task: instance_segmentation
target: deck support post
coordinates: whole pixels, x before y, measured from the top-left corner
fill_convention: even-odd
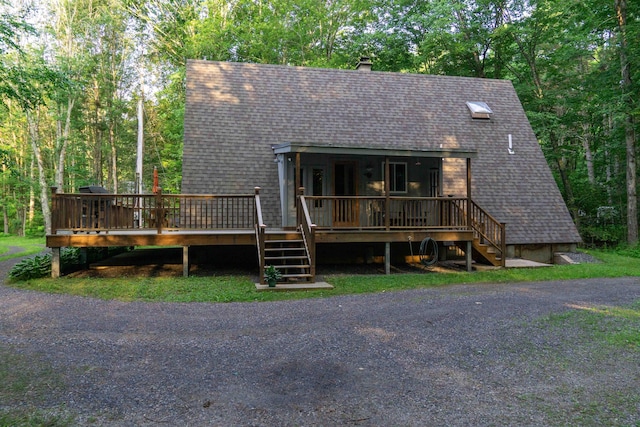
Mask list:
[[[391,262],[391,243],[389,242],[385,242],[385,274],[388,275],[390,274],[390,269],[391,265],[390,260]]]
[[[188,277],[189,275],[190,260],[189,259],[189,246],[183,246],[183,277]]]
[[[82,268],[88,269],[89,267],[88,247],[81,247],[79,250],[79,258],[80,264],[84,267]]]
[[[466,248],[465,255],[467,272],[472,272],[472,242],[467,240],[466,244]]]
[[[61,262],[60,252],[61,254],[61,248],[59,247],[54,247],[50,249],[52,249],[51,272],[51,277],[54,278],[58,278],[60,277],[61,269],[60,260]]]

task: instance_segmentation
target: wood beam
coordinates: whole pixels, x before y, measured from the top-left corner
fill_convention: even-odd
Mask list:
[[[46,240],[47,247],[99,247],[122,246],[195,246],[218,245],[256,245],[255,230],[239,230],[220,233],[185,233],[141,234],[113,234],[81,234],[47,235]]]
[[[372,230],[368,231],[348,230],[340,230],[332,231],[316,229],[315,238],[316,243],[373,243],[396,242],[406,242],[410,239],[414,242],[419,242],[428,237],[440,242],[445,241],[463,242],[473,240],[473,232],[470,230],[461,230],[457,231],[445,230],[440,231],[436,230],[396,231]]]

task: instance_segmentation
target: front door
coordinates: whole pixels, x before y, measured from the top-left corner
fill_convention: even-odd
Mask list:
[[[333,225],[337,227],[357,227],[359,224],[359,207],[358,200],[354,197],[348,196],[357,196],[357,164],[354,162],[336,162],[334,165],[333,183],[334,181],[334,194],[336,197],[333,208]]]

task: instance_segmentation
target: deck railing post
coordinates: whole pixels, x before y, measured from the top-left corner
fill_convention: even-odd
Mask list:
[[[254,187],[255,207],[255,219],[256,241],[258,254],[259,270],[259,278],[260,284],[265,284],[264,272],[265,266],[264,254],[265,252],[265,240],[266,226],[263,221],[262,211],[260,197],[260,187]]]
[[[310,269],[310,281],[315,283],[316,265],[316,255],[315,232],[316,225],[311,220],[306,200],[304,194],[304,189],[301,188],[302,192],[299,197],[300,207],[300,214],[298,219],[298,223],[300,227],[300,231],[303,237],[307,251]]]
[[[51,234],[56,234],[58,227],[58,223],[60,219],[59,205],[57,195],[57,187],[55,186],[50,187],[51,193]]]
[[[301,196],[305,196],[305,188],[301,185],[298,189],[298,193],[296,199],[296,221],[298,225],[302,223],[303,212],[301,204]]]
[[[160,188],[156,193],[155,213],[157,234],[161,234],[162,232],[163,225],[164,219],[164,212],[163,205],[162,190]]]
[[[506,223],[502,222],[500,223],[501,239],[501,250],[502,252],[501,257],[501,261],[502,267],[506,267]]]

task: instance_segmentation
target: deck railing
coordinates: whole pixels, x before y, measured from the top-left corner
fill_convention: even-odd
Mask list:
[[[304,199],[311,218],[318,228],[327,229],[420,229],[429,228],[434,229],[461,230],[468,229],[468,221],[466,213],[467,205],[467,198],[442,197],[426,198],[370,196],[305,196]]]
[[[52,198],[52,235],[59,230],[68,230],[74,232],[96,232],[116,230],[155,230],[159,233],[171,230],[253,230],[256,223],[256,195],[213,195],[133,194],[89,194],[85,193],[61,194],[53,193]]]
[[[500,223],[488,213],[474,202],[472,200],[471,209],[471,220],[474,233],[474,237],[484,244],[490,245],[496,250],[501,257],[502,265],[504,268],[506,259],[506,237],[505,239],[506,228],[505,223]]]
[[[267,227],[263,219],[262,208],[260,198],[260,187],[255,187],[255,221],[256,243],[258,259],[260,283],[264,284],[265,280],[264,279],[265,262],[264,257],[265,251],[266,229]]]
[[[310,267],[311,282],[315,282],[316,266],[316,253],[315,234],[316,224],[313,223],[308,208],[308,206],[302,189],[299,196],[299,200],[301,209],[298,210],[298,224],[303,238],[308,259]]]

